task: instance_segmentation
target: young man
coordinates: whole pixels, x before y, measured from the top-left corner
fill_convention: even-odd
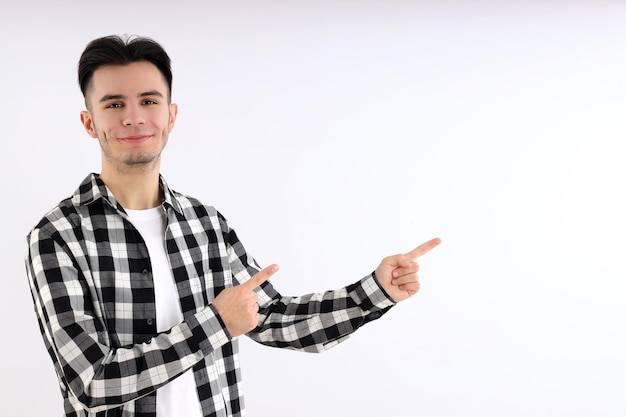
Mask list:
[[[335,345],[366,322],[377,319],[397,302],[408,298],[419,290],[416,259],[440,243],[436,238],[405,254],[385,258],[370,276],[339,290],[299,297],[282,297],[267,280],[279,268],[273,264],[262,270],[244,248],[222,215],[214,208],[172,190],[160,175],[161,154],[176,121],[177,106],[171,102],[171,74],[169,57],[159,44],[147,38],[123,39],[113,36],[93,40],[86,48],[79,61],[79,82],[87,106],[80,116],[86,132],[100,143],[102,158],[101,173],[88,175],[73,195],[48,213],[29,234],[26,267],[43,340],[55,366],[67,416],[244,416],[237,338],[244,334],[261,343],[271,346],[320,352]]]

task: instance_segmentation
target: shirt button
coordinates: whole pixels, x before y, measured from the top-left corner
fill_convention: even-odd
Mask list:
[[[148,269],[144,269],[142,272],[142,273],[143,276],[147,276],[149,274],[149,270]]]
[[[153,322],[154,322],[152,318],[148,318],[150,319],[147,319],[147,324],[151,326],[152,324],[153,326]]]

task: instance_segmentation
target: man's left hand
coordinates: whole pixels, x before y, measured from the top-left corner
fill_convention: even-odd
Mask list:
[[[376,276],[380,284],[387,293],[397,302],[402,301],[410,297],[419,291],[420,287],[419,276],[418,278],[419,265],[416,260],[440,244],[442,240],[435,238],[418,246],[410,252],[387,257],[383,259],[375,271]]]

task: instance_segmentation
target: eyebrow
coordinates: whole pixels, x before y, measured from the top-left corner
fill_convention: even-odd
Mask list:
[[[127,97],[126,96],[119,94],[107,94],[102,97],[99,101],[101,103],[111,100],[117,100],[124,99]],[[157,90],[150,90],[140,93],[138,96],[139,98],[144,97],[154,96],[162,98],[164,97],[162,93]]]

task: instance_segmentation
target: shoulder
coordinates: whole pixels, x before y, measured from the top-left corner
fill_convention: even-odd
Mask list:
[[[171,190],[172,196],[174,197],[174,201],[178,204],[180,211],[186,214],[190,214],[198,217],[215,216],[220,215],[216,208],[211,205],[206,204],[198,199],[194,197],[184,194],[174,190]]]
[[[71,196],[67,197],[62,200],[53,208],[43,215],[37,224],[32,228],[31,232],[38,230],[49,231],[53,230],[62,231],[75,227],[80,223],[79,212],[81,206],[85,206],[102,197],[100,188],[105,189],[104,184],[99,181],[96,174],[91,173],[85,178]]]
[[[43,215],[36,225],[31,229],[31,233],[36,230],[46,231],[50,234],[53,230],[60,231],[73,227],[78,220],[78,216],[77,209],[70,197],[63,200],[56,206]]]
[[[72,252],[70,248],[73,242],[77,242],[80,234],[80,217],[75,206],[72,202],[71,197],[63,200],[55,207],[44,215],[34,227],[30,230],[26,236],[26,247],[27,253],[34,255],[39,254],[54,254],[60,251]]]
[[[228,223],[226,218],[218,209],[211,205],[207,204],[196,198],[179,192],[174,190],[170,190],[172,196],[183,216],[188,219],[195,218],[200,219],[203,223],[209,221],[213,226],[213,228],[219,228],[223,230],[228,230]]]

